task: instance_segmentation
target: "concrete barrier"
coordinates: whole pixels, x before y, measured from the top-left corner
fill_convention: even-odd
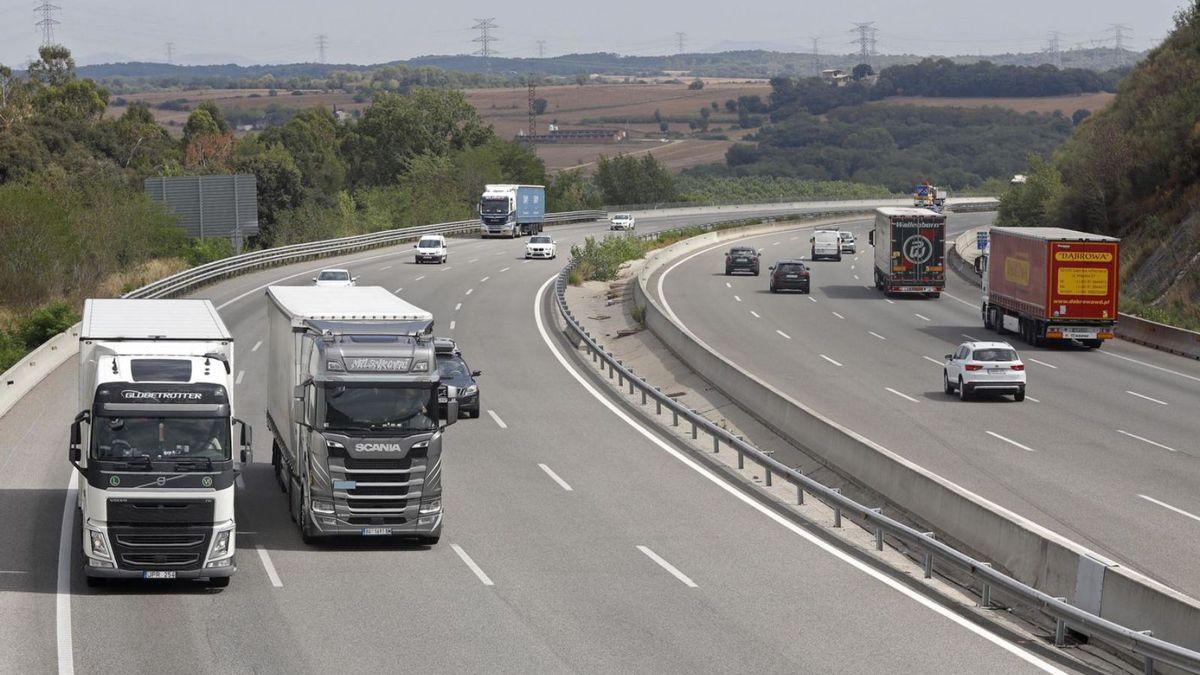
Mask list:
[[[1120,313],[1115,333],[1118,338],[1177,355],[1200,360],[1200,332],[1193,331],[1156,322],[1126,313]],[[950,247],[947,256],[950,266],[969,282],[980,286],[980,277],[974,272],[974,263],[981,253],[977,247],[976,232],[982,228],[974,228],[963,233]]]
[[[634,287],[635,303],[645,307],[645,324],[683,363],[781,437],[879,494],[899,508],[932,527],[957,547],[992,563],[1011,576],[1052,596],[1063,597],[1078,607],[1127,626],[1153,631],[1153,636],[1194,649],[1200,648],[1200,602],[1127,568],[915,464],[805,405],[728,360],[671,318],[648,286],[656,273],[666,265],[690,253],[719,242],[788,227],[779,225],[702,234],[651,254]]]
[[[57,367],[77,353],[79,347],[78,340],[80,324],[78,323],[67,330],[56,335],[20,360],[0,376],[0,416],[2,416]]]

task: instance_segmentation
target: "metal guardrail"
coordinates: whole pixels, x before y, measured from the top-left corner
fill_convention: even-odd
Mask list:
[[[885,535],[923,553],[924,578],[931,578],[935,560],[948,565],[980,582],[982,606],[991,607],[995,590],[1006,593],[1024,605],[1055,620],[1055,646],[1065,645],[1067,628],[1142,658],[1146,673],[1154,673],[1155,663],[1163,663],[1191,672],[1200,673],[1200,653],[1153,637],[1149,633],[1125,627],[1068,604],[1064,598],[1053,597],[1006,575],[936,539],[932,533],[920,531],[884,514],[881,509],[868,507],[842,495],[839,489],[829,487],[774,459],[768,454],[675,400],[637,375],[603,347],[575,318],[566,301],[566,290],[571,272],[579,261],[574,257],[559,273],[555,286],[556,305],[570,332],[578,336],[594,363],[600,361],[602,370],[607,367],[610,380],[616,379],[618,389],[628,387],[629,394],[640,392],[643,407],[654,401],[656,415],[662,415],[664,408],[672,415],[672,427],[678,427],[681,421],[690,425],[693,440],[702,432],[711,438],[714,453],[719,453],[724,445],[737,453],[738,469],[743,468],[747,456],[764,470],[764,484],[771,487],[775,475],[792,484],[797,489],[797,503],[803,504],[806,492],[834,508],[834,527],[840,527],[843,515],[848,514],[874,529],[876,549],[882,550]],[[854,214],[848,212],[805,214],[806,219]],[[731,222],[709,224],[704,230],[731,226]],[[642,238],[655,237],[678,230],[665,230]],[[762,222],[762,217],[732,222]]]
[[[252,269],[395,244],[416,239],[427,234],[462,234],[480,230],[479,220],[452,222],[398,229],[321,241],[291,245],[251,252],[203,264],[150,283],[124,295],[125,298],[158,298],[171,297],[206,283]],[[544,221],[548,224],[559,224],[604,219],[608,214],[601,209],[547,214]]]

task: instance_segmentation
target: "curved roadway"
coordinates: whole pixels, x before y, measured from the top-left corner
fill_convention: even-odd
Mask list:
[[[535,301],[562,262],[522,261],[523,241],[452,240],[449,265],[415,266],[406,246],[267,270],[225,281],[197,294],[214,300],[236,338],[238,412],[256,427],[256,464],[248,468],[238,495],[239,571],[228,589],[217,593],[196,584],[131,584],[91,590],[75,571],[79,553],[74,523],[62,524],[69,470],[66,461],[67,428],[76,406],[76,361],[66,362],[0,421],[0,671],[190,671],[218,672],[479,671],[610,671],[997,672],[1054,669],[1043,660],[821,543],[749,500],[601,401],[558,355],[535,318]],[[354,541],[319,548],[302,544],[269,466],[269,437],[263,418],[266,337],[264,286],[270,283],[303,283],[322,265],[348,265],[363,285],[380,284],[436,314],[438,333],[456,337],[472,367],[482,369],[483,417],[450,428],[445,460],[447,525],[441,544],[431,549]],[[603,227],[587,224],[552,229],[563,250]],[[639,230],[678,225],[683,219],[645,219]],[[59,558],[60,527],[67,535],[68,557]]]
[[[939,300],[887,298],[872,287],[872,249],[866,242],[871,223],[863,220],[846,227],[856,234],[860,252],[837,262],[813,262],[811,296],[768,293],[766,277],[723,276],[723,253],[732,242],[699,252],[669,267],[650,283],[664,294],[671,312],[701,340],[775,387],[902,456],[1017,513],[1192,596],[1200,598],[1200,497],[1195,486],[1200,485],[1200,363],[1128,343],[1111,341],[1098,351],[1058,347],[1032,348],[1007,335],[1027,363],[1028,397],[1023,404],[1000,398],[963,403],[942,393],[942,357],[967,338],[998,339],[980,325],[979,290],[951,273],[947,293]],[[764,260],[808,255],[807,233],[790,231],[743,240],[765,251]],[[992,214],[950,215],[947,231],[954,233],[991,222]]]

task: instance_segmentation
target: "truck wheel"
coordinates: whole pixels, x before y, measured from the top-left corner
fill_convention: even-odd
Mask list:
[[[991,311],[987,306],[983,306],[981,311],[982,319],[983,324],[985,328],[990,330],[996,327],[992,320],[991,315]]]
[[[953,395],[955,391],[954,387],[949,380],[946,372],[944,369],[943,373],[944,387],[944,393],[948,395]]]
[[[272,445],[272,465],[274,469],[277,483],[282,492],[287,493],[284,470],[284,464],[277,440]]]
[[[215,588],[224,588],[229,587],[232,577],[227,576],[225,577],[213,577],[209,578],[208,586]]]

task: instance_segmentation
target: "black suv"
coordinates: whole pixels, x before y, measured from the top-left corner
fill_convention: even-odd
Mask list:
[[[454,386],[458,389],[459,417],[479,418],[481,409],[480,391],[474,378],[482,375],[481,371],[473,371],[469,369],[454,341],[448,338],[435,338],[434,344],[440,379],[439,392],[440,416],[445,417],[447,400],[446,393],[446,385]]]
[[[782,260],[770,267],[771,273],[770,277],[769,290],[773,293],[783,290],[798,290],[806,293],[810,293],[810,272],[806,265],[800,260]]]
[[[730,251],[726,253],[725,262],[725,275],[731,275],[737,271],[750,272],[754,275],[758,277],[760,268],[760,253],[755,249],[748,247],[733,247]]]

